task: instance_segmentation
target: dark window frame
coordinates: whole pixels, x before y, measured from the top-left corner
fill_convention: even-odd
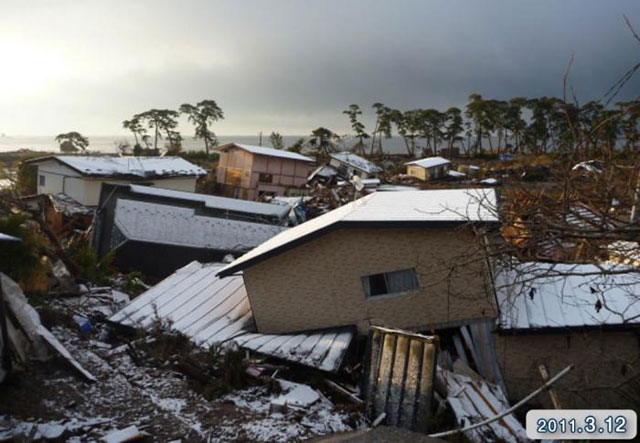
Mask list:
[[[398,270],[374,274],[361,277],[365,298],[370,299],[374,299],[382,297],[406,294],[406,293],[419,290],[420,284],[415,268],[407,268]],[[389,288],[396,284],[396,285],[401,282],[397,280],[393,282],[389,280],[394,277],[394,273],[397,278],[399,273],[411,272],[409,285],[399,290],[393,290]],[[409,277],[405,275],[405,278]]]
[[[259,173],[258,180],[258,182],[263,183],[272,184],[273,182],[273,174],[269,173]]]
[[[44,175],[39,175],[39,186],[46,186],[46,182],[45,177]]]

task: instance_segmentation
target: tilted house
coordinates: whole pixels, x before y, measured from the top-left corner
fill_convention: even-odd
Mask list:
[[[275,196],[290,196],[301,195],[309,172],[309,166],[315,159],[292,152],[265,147],[229,143],[215,148],[220,156],[216,172],[216,182],[219,183],[225,196],[250,200],[254,200],[264,195]]]
[[[135,183],[189,192],[195,191],[196,181],[199,176],[206,175],[205,170],[179,157],[120,157],[97,156],[54,155],[28,160],[24,162],[38,167],[38,175],[37,194],[56,194],[63,193],[85,206],[97,206],[101,187],[103,183],[115,183],[122,184]]]
[[[362,334],[372,325],[423,330],[438,326],[459,324],[470,319],[494,318],[496,314],[495,300],[486,296],[489,283],[487,267],[472,227],[482,228],[495,221],[496,193],[490,189],[411,191],[395,193],[374,193],[286,231],[267,241],[222,269],[217,275],[226,276],[242,271],[258,333],[285,333],[355,325]]]
[[[93,244],[101,260],[112,250],[115,254],[115,265],[124,270],[138,270],[155,277],[163,277],[194,260],[207,261],[220,261],[227,255],[239,256],[284,230],[289,210],[286,206],[248,201],[134,185],[121,186],[105,184],[101,195],[100,204],[95,217]]]
[[[498,330],[495,339],[498,360],[510,398],[522,398],[541,385],[540,365],[544,366],[553,375],[573,363],[574,369],[553,386],[562,408],[632,408],[637,410],[640,404],[640,280],[635,267],[616,264],[554,264],[534,262],[516,264],[500,271],[496,278],[496,290],[500,313]],[[549,395],[541,395],[532,400],[534,407],[554,408]]]
[[[342,177],[349,179],[354,175],[358,175],[362,179],[375,178],[384,170],[372,162],[357,155],[349,152],[341,152],[339,153],[331,154],[331,158],[329,165],[335,168]]]
[[[418,179],[425,181],[433,180],[445,177],[447,176],[450,169],[450,161],[441,157],[429,157],[405,163],[407,167],[407,174]]]

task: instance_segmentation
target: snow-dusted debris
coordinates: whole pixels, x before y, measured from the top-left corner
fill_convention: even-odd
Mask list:
[[[197,214],[195,209],[169,205],[135,201],[124,199],[118,199],[115,210],[115,225],[128,239],[146,242],[203,248],[225,251],[247,251],[286,229],[285,227],[259,223],[228,219]]]
[[[494,222],[498,220],[496,211],[497,201],[495,189],[451,189],[446,190],[411,191],[401,192],[376,192],[283,232],[259,245],[223,269],[220,274],[227,275],[244,268],[251,262],[258,261],[267,254],[272,254],[284,249],[291,244],[296,244],[311,236],[349,225],[366,227],[367,223],[376,224],[410,223],[427,225],[436,222]]]
[[[367,173],[374,173],[383,172],[382,168],[378,166],[372,162],[364,158],[352,153],[346,152],[341,152],[339,153],[331,154],[332,158],[340,162],[348,165],[354,168]]]
[[[609,325],[634,324],[640,323],[640,276],[635,268],[624,265],[607,264],[593,265],[534,263],[521,263],[502,269],[496,275],[496,292],[500,309],[499,323],[502,329],[560,328]]]
[[[246,349],[328,371],[337,371],[354,335],[352,330],[329,330],[320,332],[284,335],[255,333],[250,305],[242,276],[238,275],[222,278],[215,276],[224,264],[203,264],[193,261],[139,296],[109,319],[114,322],[146,328],[151,327],[157,318],[171,323],[172,328],[185,334],[197,344],[204,346],[231,341]]]

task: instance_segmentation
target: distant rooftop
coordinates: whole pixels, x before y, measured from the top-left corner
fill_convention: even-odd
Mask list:
[[[381,168],[372,162],[357,155],[349,152],[341,152],[339,153],[331,154],[331,157],[352,167],[367,173],[373,173],[382,172],[382,168]]]
[[[315,238],[333,229],[349,226],[364,227],[392,226],[399,225],[422,226],[434,223],[494,222],[498,220],[496,212],[497,202],[495,189],[455,189],[453,190],[440,190],[393,192],[376,192],[285,231],[261,244],[257,247],[239,258],[220,271],[220,275],[229,275],[305,241],[305,239]]]
[[[29,163],[37,163],[49,160],[55,160],[73,169],[82,175],[111,177],[116,176],[133,176],[147,178],[167,176],[193,176],[206,175],[206,170],[179,157],[140,157],[126,156],[122,157],[108,156],[87,156],[65,155],[54,155],[28,160]]]
[[[416,165],[424,168],[428,168],[435,167],[451,163],[450,161],[442,157],[437,156],[435,157],[429,157],[409,162],[405,163],[405,165]]]
[[[233,143],[230,143],[214,148],[220,151],[228,148],[235,147],[245,150],[254,154],[261,155],[284,158],[308,162],[314,162],[314,159],[294,152],[259,146],[255,146]]]
[[[172,190],[149,186],[135,185],[131,184],[129,188],[131,192],[138,194],[162,197],[199,202],[204,203],[205,207],[215,209],[261,215],[272,217],[283,218],[289,213],[290,208],[282,205],[249,201],[245,200],[229,198],[211,195]]]

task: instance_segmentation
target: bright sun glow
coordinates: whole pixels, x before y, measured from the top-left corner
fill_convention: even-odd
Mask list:
[[[62,71],[62,62],[51,53],[21,44],[8,41],[0,41],[0,95],[6,98],[16,98],[41,93]]]

